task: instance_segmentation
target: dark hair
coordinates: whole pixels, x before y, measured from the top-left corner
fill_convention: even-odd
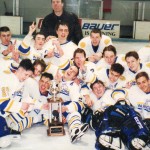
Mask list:
[[[120,74],[121,75],[122,75],[124,71],[124,67],[120,64],[118,63],[114,63],[113,65],[112,63],[110,70],[111,70]]]
[[[77,53],[81,53],[85,55],[84,56],[86,59],[86,54],[84,49],[78,48],[74,51],[73,57],[74,59]]]
[[[18,68],[20,68],[21,67],[27,71],[29,70],[33,72],[34,72],[34,68],[32,63],[30,59],[23,59],[20,63]]]
[[[148,74],[145,72],[139,72],[135,77],[136,81],[141,77],[145,77],[148,81],[150,79]]]
[[[92,31],[90,33],[90,37],[92,33],[97,33],[101,36],[100,37],[102,36],[101,30],[96,28],[92,29]]]
[[[33,64],[33,66],[40,65],[42,69],[41,71],[42,71],[43,73],[46,68],[46,64],[44,60],[42,59],[36,59]]]
[[[77,77],[79,73],[79,67],[75,64],[71,65],[76,67],[78,71],[76,75]]]
[[[91,84],[90,87],[93,91],[93,86],[96,84],[100,84],[104,86],[105,87],[104,83],[100,80],[97,80]]]
[[[45,72],[43,73],[42,74],[40,80],[42,77],[49,78],[51,80],[53,80],[53,75],[49,73]]]
[[[4,26],[0,28],[0,34],[2,32],[6,32],[10,31],[9,27],[5,26]]]
[[[61,21],[62,22],[58,22],[55,26],[55,31],[57,31],[60,25],[65,26],[67,26],[68,27],[68,31],[69,31],[69,24],[67,22]]]
[[[45,34],[44,33],[40,31],[41,32],[37,32],[33,37],[35,41],[36,36],[38,35],[42,35],[46,38]]]
[[[104,54],[106,51],[110,51],[114,53],[115,57],[117,53],[117,52],[115,47],[112,45],[108,45],[110,46],[105,47],[102,53],[102,56],[104,56]]]
[[[130,52],[126,53],[125,57],[125,61],[127,57],[134,57],[137,61],[139,58],[139,56],[137,52],[135,51],[128,51]]]

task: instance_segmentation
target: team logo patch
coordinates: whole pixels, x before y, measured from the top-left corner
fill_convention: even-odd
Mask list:
[[[110,41],[111,40],[107,39],[103,42],[107,45],[108,45]]]
[[[86,45],[85,42],[81,42],[80,45],[81,48],[85,48]]]

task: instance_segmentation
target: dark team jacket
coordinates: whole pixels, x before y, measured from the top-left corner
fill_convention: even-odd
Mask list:
[[[56,36],[55,27],[56,24],[60,21],[65,22],[69,24],[69,32],[68,41],[72,41],[71,40],[77,44],[78,44],[78,43],[83,37],[83,36],[80,24],[79,23],[78,17],[73,13],[68,12],[64,10],[62,15],[60,16],[56,16],[54,12],[51,13],[44,18],[42,25],[41,30],[46,36],[46,37],[50,35]]]

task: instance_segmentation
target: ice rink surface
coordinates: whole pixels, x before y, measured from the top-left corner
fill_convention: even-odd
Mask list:
[[[95,140],[95,133],[90,128],[83,136],[80,141],[75,142],[77,143],[71,144],[68,132],[68,129],[66,125],[65,128],[66,135],[62,136],[54,136],[48,137],[46,131],[47,131],[47,127],[43,125],[34,125],[32,128],[24,130],[22,133],[21,138],[20,140],[16,140],[12,142],[11,146],[8,147],[3,149],[4,150],[94,150]],[[113,43],[117,50],[118,54],[121,53],[125,54],[127,52],[131,50],[138,50],[144,46],[149,44],[149,42],[120,42],[114,41]]]

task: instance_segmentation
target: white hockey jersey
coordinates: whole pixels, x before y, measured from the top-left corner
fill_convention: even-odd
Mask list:
[[[88,37],[86,37],[80,40],[79,45],[78,43],[78,47],[79,47],[85,50],[86,54],[86,57],[88,57],[94,54],[95,53],[92,47],[92,45],[91,40],[89,35]],[[107,46],[112,45],[112,41],[110,37],[105,35],[102,35],[102,37],[100,41],[98,49],[96,53],[103,52],[103,49]]]
[[[112,90],[107,90],[107,88],[104,94],[101,98],[98,99],[93,92],[91,92],[90,97],[93,101],[94,105],[92,106],[92,110],[95,112],[97,110],[103,111],[108,107],[115,104],[116,102],[113,98],[112,100],[111,93],[112,95]]]
[[[0,41],[0,58],[3,58],[5,56],[1,53],[4,53],[2,52],[8,48],[8,45],[3,45]],[[17,51],[19,46],[21,42],[21,41],[17,39],[13,39],[10,41],[10,45],[11,44],[17,43],[15,44],[15,48]],[[12,53],[10,53],[6,56],[11,57],[12,55]]]
[[[1,115],[4,117],[8,116],[9,114],[14,112],[16,113],[20,112],[21,108],[21,104],[22,105],[20,101],[22,97],[23,89],[24,88],[23,85],[24,83],[19,81],[17,77],[16,78],[15,74],[11,73],[5,74],[7,73],[1,73],[0,76],[1,76],[0,81],[0,104],[1,112],[0,116]]]
[[[142,48],[138,51],[138,54],[140,58],[140,61],[144,63],[145,62],[150,62],[150,45],[148,45]]]
[[[132,86],[128,91],[128,99],[129,101],[133,106],[136,111],[140,113],[143,118],[144,119],[149,118],[150,120],[150,91],[149,93],[145,93],[140,89],[139,88],[139,87],[135,85],[136,86]]]
[[[103,82],[107,88],[114,89],[118,88],[122,88],[126,86],[127,81],[125,76],[124,75],[124,74],[120,76],[120,77],[116,82],[112,83],[109,79],[109,69],[104,68],[100,70],[97,72],[97,78],[102,81],[103,81]]]
[[[96,64],[97,69],[99,70],[103,68],[105,68],[110,69],[111,65],[106,62],[104,58],[103,58],[99,60]],[[124,67],[126,68],[127,67],[125,59],[125,55],[123,54],[118,54],[116,57],[115,61],[113,62],[115,63],[119,63]]]
[[[28,58],[33,62],[35,61],[33,60],[39,59],[43,59],[45,54],[45,49],[37,50],[34,46],[34,44],[33,37],[29,35],[26,35],[26,36],[23,40],[19,47],[18,48],[19,51],[22,58]]]
[[[74,52],[77,48],[77,45],[70,41],[71,42],[67,42],[63,44],[60,44],[60,45],[62,49],[64,54],[62,55],[64,56],[60,56],[60,55],[55,45],[52,44],[52,40],[54,39],[50,40],[45,44],[44,49],[46,49],[45,55],[47,53],[48,53],[49,50],[53,50],[54,52],[54,56],[51,58],[45,58],[47,59],[46,62],[47,63],[49,62],[59,67],[59,69],[63,70],[67,70],[69,68],[70,64],[70,59],[74,58],[73,57]]]

